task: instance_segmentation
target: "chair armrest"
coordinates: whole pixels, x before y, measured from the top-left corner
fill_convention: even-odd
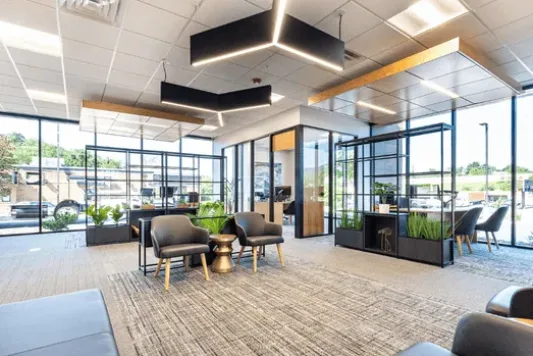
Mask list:
[[[265,235],[282,236],[282,227],[281,225],[270,222],[265,222]]]
[[[510,305],[510,317],[516,318],[520,318],[533,319],[533,287],[525,287],[519,289],[512,295]]]
[[[203,228],[197,227],[196,226],[192,229],[194,229],[194,242],[200,244],[206,244],[206,246],[209,242],[209,237],[210,235],[208,230]]]
[[[237,236],[239,240],[240,245],[242,246],[246,246],[247,242],[247,235],[245,229],[235,221],[235,224]]]
[[[157,240],[153,231],[150,231],[150,232],[152,243],[156,257],[159,257],[160,252],[160,248]]]
[[[490,314],[482,313],[472,313],[465,316],[460,320],[456,329],[453,343],[452,352],[459,355],[505,355],[509,356],[528,355],[533,355],[533,327],[529,326],[525,324],[502,317]]]

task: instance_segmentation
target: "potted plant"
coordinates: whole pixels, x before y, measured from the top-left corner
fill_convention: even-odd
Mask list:
[[[92,226],[88,226],[86,232],[87,246],[112,243],[126,242],[130,242],[130,232],[127,224],[119,224],[120,219],[124,216],[123,210],[120,205],[116,205],[114,209],[110,206],[103,206],[98,208],[94,205],[90,205],[86,212],[87,216],[91,218],[94,225]],[[104,225],[110,216],[115,223],[114,225]]]
[[[189,207],[186,201],[182,199],[181,198],[178,202],[177,207],[180,208],[187,208]]]
[[[390,211],[390,204],[387,204],[387,198],[395,194],[396,188],[393,184],[389,183],[374,182],[373,187],[373,193],[379,197],[379,207],[378,212],[384,214],[388,214]]]
[[[443,235],[443,224],[440,219],[432,219],[424,215],[417,213],[411,213],[407,219],[406,228],[407,236],[401,236],[399,239],[399,247],[398,252],[401,257],[423,262],[440,265],[442,256],[445,264],[451,261],[451,247],[453,243],[450,237],[452,234],[450,223],[444,222],[444,236]]]
[[[78,214],[70,213],[67,212],[63,213],[59,213],[55,216],[50,219],[43,221],[43,227],[46,229],[54,232],[68,230],[68,226],[74,223],[78,220]]]
[[[197,226],[207,229],[211,235],[216,235],[222,233],[227,224],[229,219],[226,215],[224,203],[218,201],[216,202],[206,202],[199,205],[196,215],[189,215],[193,223]]]
[[[363,235],[363,215],[357,211],[343,211],[338,225],[335,230],[335,245],[340,245],[354,248],[359,249],[363,249],[364,236]]]

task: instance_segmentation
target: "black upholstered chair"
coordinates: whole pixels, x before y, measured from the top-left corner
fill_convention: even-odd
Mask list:
[[[186,271],[188,271],[190,255],[200,254],[206,281],[209,280],[205,253],[209,252],[209,232],[205,229],[194,226],[188,217],[183,215],[169,215],[167,216],[158,216],[153,218],[151,224],[151,233],[155,256],[159,259],[155,274],[156,278],[158,276],[163,262],[165,260],[165,290],[168,290],[169,286],[171,259],[177,257],[183,257]]]
[[[495,235],[495,232],[499,231],[503,220],[508,212],[509,206],[501,206],[484,222],[476,225],[475,230],[478,231],[485,231],[486,239],[489,252],[491,252],[491,242],[488,234],[489,232],[492,234],[493,240],[497,248],[499,249],[499,245]]]
[[[289,203],[285,209],[284,208],[283,214],[289,217],[289,223],[292,224],[292,217],[295,216],[295,201],[293,201]]]
[[[258,247],[276,244],[281,265],[284,266],[284,262],[281,245],[284,241],[282,234],[282,225],[266,222],[262,214],[251,212],[243,212],[234,214],[234,218],[238,237],[241,248],[238,256],[237,263],[239,263],[243,252],[246,247],[252,247],[253,261],[253,271],[257,272],[257,263]]]
[[[533,287],[510,286],[493,296],[486,306],[486,312],[504,317],[514,318],[529,319],[533,322]]]
[[[452,349],[453,350],[449,351],[439,346],[426,342],[417,344],[397,354],[401,356],[476,356],[480,355],[489,356],[494,356],[501,355],[512,356],[533,355],[533,327],[525,324],[494,315],[481,313],[472,313],[465,316],[460,320],[456,328]]]
[[[483,209],[482,207],[476,207],[467,211],[460,219],[457,223],[454,233],[458,247],[459,255],[462,255],[462,244],[466,239],[467,246],[470,253],[472,253],[471,242],[471,237],[473,237],[477,223]]]

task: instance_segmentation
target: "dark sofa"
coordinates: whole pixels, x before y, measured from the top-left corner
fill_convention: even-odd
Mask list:
[[[73,293],[8,304],[0,305],[0,355],[48,356],[57,355],[82,356],[119,356],[107,310],[102,294],[99,290],[94,289]]]

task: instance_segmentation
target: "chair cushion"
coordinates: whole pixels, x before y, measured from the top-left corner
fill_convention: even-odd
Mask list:
[[[159,258],[171,258],[175,257],[186,256],[195,254],[208,253],[210,250],[208,245],[200,244],[183,244],[179,245],[174,245],[168,246],[161,248],[160,254]]]
[[[426,342],[422,342],[416,344],[401,352],[396,355],[401,356],[451,356],[456,355],[451,352],[437,345],[430,343]]]
[[[261,236],[258,236],[248,237],[247,241],[249,246],[259,246],[283,243],[284,241],[283,237],[279,236],[265,235]]]
[[[516,286],[511,286],[494,295],[486,306],[486,312],[488,313],[506,317],[510,316],[510,311],[511,301],[515,293],[523,287]]]
[[[61,350],[73,350],[79,347],[75,345],[83,345],[84,352],[79,355],[118,355],[107,311],[103,297],[99,290],[88,290],[79,292],[2,305],[0,307],[0,333],[2,341],[0,343],[0,355],[22,354],[37,355],[73,355],[79,353],[63,352]],[[92,342],[88,339],[91,335],[95,335]],[[45,348],[51,352],[44,352]],[[37,350],[43,350],[40,354]]]

